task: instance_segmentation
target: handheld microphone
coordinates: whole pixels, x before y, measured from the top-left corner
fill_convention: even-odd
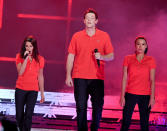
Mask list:
[[[29,53],[28,53],[24,56],[24,60],[30,53],[30,50]]]
[[[99,68],[100,66],[100,60],[98,59],[96,59],[98,66]],[[96,49],[95,47],[94,52],[97,53],[98,51],[97,47]]]

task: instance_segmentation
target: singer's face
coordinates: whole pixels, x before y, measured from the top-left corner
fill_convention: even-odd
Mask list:
[[[84,23],[86,27],[90,28],[95,27],[96,23],[97,25],[98,20],[96,18],[94,13],[87,13],[85,16]]]
[[[25,47],[27,52],[28,50],[30,53],[31,55],[33,51],[33,44],[32,46],[31,42],[26,42]]]
[[[146,41],[143,39],[138,39],[136,42],[135,46],[136,48],[136,53],[140,54],[144,54],[145,50],[147,47]]]

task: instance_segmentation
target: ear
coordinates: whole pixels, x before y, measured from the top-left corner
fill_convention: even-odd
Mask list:
[[[95,22],[96,25],[98,23],[98,19],[96,19]]]
[[[83,21],[84,25],[86,23],[84,18]]]
[[[146,43],[146,48],[148,48],[148,45]]]

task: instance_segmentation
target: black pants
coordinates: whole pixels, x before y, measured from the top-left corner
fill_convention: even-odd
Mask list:
[[[136,103],[138,104],[140,116],[140,122],[141,130],[144,131],[148,131],[149,129],[149,116],[151,107],[150,109],[148,106],[150,98],[150,96],[148,95],[138,95],[127,93],[125,95],[125,105],[123,111],[123,120],[122,124],[121,131],[128,131],[131,121],[131,119]]]
[[[15,98],[16,114],[16,118],[18,126],[20,130],[21,131],[30,131],[31,129],[32,120],[32,116],[34,111],[34,107],[37,99],[37,96],[38,92],[36,91],[27,91],[19,89],[16,88],[15,94]],[[25,108],[25,112],[24,110],[24,106],[26,106]]]
[[[80,79],[76,78],[78,79],[74,79],[74,94],[76,103],[77,115],[77,119],[78,131],[86,131],[88,130],[87,121],[87,103],[89,95],[90,93],[92,105],[93,112],[92,110],[92,116],[91,131],[97,131],[99,127],[100,120],[102,115],[102,110],[104,102],[104,82],[103,80],[95,79]]]

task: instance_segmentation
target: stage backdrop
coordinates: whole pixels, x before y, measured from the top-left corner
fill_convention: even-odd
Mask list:
[[[44,70],[45,82],[45,90],[51,92],[62,92],[73,93],[73,88],[65,86],[65,66],[68,46],[72,36],[75,32],[84,29],[83,18],[83,12],[89,8],[94,8],[99,13],[99,22],[97,26],[100,29],[107,32],[110,36],[114,49],[115,57],[114,61],[106,63],[105,72],[105,94],[108,96],[115,96],[119,98],[121,88],[122,66],[124,56],[134,53],[134,41],[137,35],[144,35],[148,41],[148,55],[155,57],[157,63],[156,78],[156,95],[159,100],[157,104],[161,102],[162,111],[166,111],[167,107],[165,100],[167,97],[166,89],[167,85],[167,62],[166,58],[167,54],[167,28],[166,24],[167,18],[167,1],[137,0],[64,0],[0,0],[0,74],[0,87],[6,89],[15,89],[15,82],[17,78],[17,73],[15,63],[15,56],[19,51],[24,38],[28,35],[34,35],[37,39],[40,54],[45,57],[46,63]],[[118,99],[114,102],[118,104]],[[110,103],[109,99],[107,103]]]

